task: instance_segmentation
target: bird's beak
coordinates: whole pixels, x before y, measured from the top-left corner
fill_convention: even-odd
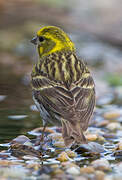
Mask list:
[[[32,38],[31,43],[35,44],[36,46],[37,44],[37,37],[33,37],[35,38]]]

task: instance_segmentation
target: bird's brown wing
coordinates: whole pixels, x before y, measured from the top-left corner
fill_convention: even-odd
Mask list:
[[[42,103],[45,108],[50,114],[54,113],[59,116],[73,124],[78,120],[82,129],[82,130],[86,130],[88,126],[88,123],[93,112],[94,107],[95,103],[95,97],[94,84],[93,80],[91,76],[90,75],[87,79],[83,78],[78,82],[72,83],[71,88],[67,88],[62,82],[62,85],[58,83],[54,82],[50,80],[45,77],[39,79],[37,78],[33,79],[32,82],[34,88],[33,89],[34,94],[40,105]]]
[[[94,109],[95,103],[95,91],[94,82],[90,74],[88,75],[90,76],[82,78],[79,82],[76,83],[76,87],[75,88],[72,92],[74,94],[75,100],[75,108],[77,113],[78,121],[80,121],[80,125],[82,129],[82,130],[86,130],[88,127],[89,121],[92,115]]]
[[[68,110],[69,106],[73,104],[73,100],[72,95],[63,85],[61,87],[61,84],[48,79],[45,77],[41,78],[36,78],[32,79],[32,82],[33,94],[35,98],[38,102],[39,104],[43,104],[44,108],[49,112],[52,114],[53,113],[62,117],[65,117],[67,113],[67,108]]]

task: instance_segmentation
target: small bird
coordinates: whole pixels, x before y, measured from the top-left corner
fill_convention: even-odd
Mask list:
[[[31,75],[32,79],[31,81],[33,98],[42,118],[44,128],[43,133],[49,121],[55,125],[62,125],[62,135],[66,146],[72,145],[72,143],[79,144],[87,142],[85,137],[83,133],[88,127],[89,121],[93,113],[94,108],[95,104],[95,87],[93,79],[85,63],[76,56],[76,50],[74,44],[63,30],[57,27],[53,26],[45,26],[40,29],[35,37],[30,41],[37,46],[38,53],[39,57],[37,62],[33,67]]]

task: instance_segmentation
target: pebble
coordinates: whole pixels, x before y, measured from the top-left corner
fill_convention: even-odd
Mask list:
[[[60,169],[56,169],[53,171],[53,175],[59,174],[63,174],[64,172],[64,171]]]
[[[107,112],[103,114],[105,115],[103,115],[105,119],[106,119],[110,120],[119,118],[121,114],[119,111],[113,111],[111,112]]]
[[[96,180],[104,180],[105,175],[106,174],[102,171],[97,170],[96,172],[95,170],[95,174]]]
[[[122,141],[118,143],[116,149],[117,150],[122,150]]]
[[[52,169],[56,169],[59,168],[59,164],[52,164],[51,167]]]
[[[50,180],[50,176],[47,174],[41,174],[41,176],[38,176],[38,178],[32,180],[40,179],[38,180]],[[30,178],[30,180],[31,180],[31,179]]]
[[[115,180],[112,175],[106,175],[104,178],[104,180]]]
[[[114,155],[117,159],[122,160],[122,150],[118,150],[114,152]]]
[[[28,171],[24,168],[23,167],[19,168],[21,167],[7,167],[3,168],[0,168],[0,178],[2,175],[3,178],[8,179],[18,179],[18,180],[22,178],[24,179],[25,178]]]
[[[26,156],[27,155],[36,157],[41,158],[42,156],[41,152],[38,151],[34,149],[34,147],[29,146],[18,143],[13,143],[15,144],[11,144],[10,149],[13,156],[18,156],[16,157],[22,156]]]
[[[120,174],[115,174],[114,176],[114,180],[122,180],[122,173]]]
[[[77,156],[77,155],[74,151],[68,150],[66,152],[69,158],[73,158]]]
[[[73,175],[79,175],[80,173],[80,168],[78,167],[71,167],[67,169],[66,172]]]
[[[30,141],[31,141],[27,136],[21,135],[15,138],[11,141],[11,144],[16,143],[24,144],[28,142],[31,143]]]
[[[114,139],[118,137],[114,134],[112,133],[108,133],[103,135],[104,137],[105,138]]]
[[[88,141],[93,141],[97,140],[98,136],[97,138],[97,134],[89,134],[85,135],[85,136]]]
[[[53,143],[54,146],[58,148],[65,148],[65,146],[64,142],[60,142],[59,140],[59,142],[57,141]]]
[[[38,136],[42,134],[43,127],[39,127],[41,128],[36,128],[33,130],[29,132],[28,133],[32,135]],[[45,130],[45,133],[53,133],[56,132],[52,129],[47,127]]]
[[[97,143],[93,142],[89,142],[88,144],[83,144],[75,150],[76,152],[80,154],[81,152],[81,154],[85,152],[89,152],[100,153],[105,151],[104,147],[101,145]]]
[[[120,173],[121,174],[117,174],[107,175],[105,176],[104,180],[122,180],[122,174]]]
[[[26,166],[26,167],[30,169],[31,168],[32,168],[36,171],[40,169],[38,168],[41,168],[41,165],[38,163],[31,163]]]
[[[47,136],[49,137],[53,140],[58,141],[63,141],[62,134],[60,133],[52,133]]]
[[[118,175],[121,171],[122,173],[122,161],[118,163],[117,163],[115,167],[114,168],[114,169],[117,173]]]
[[[84,167],[80,168],[80,172],[83,173],[88,173],[89,174],[94,173],[95,169],[91,166],[86,166],[88,167]]]
[[[109,124],[109,120],[104,120],[102,121],[97,123],[97,127],[105,127]]]
[[[68,161],[69,159],[69,158],[66,152],[62,152],[58,157],[57,160],[59,160],[61,162]]]
[[[111,170],[110,164],[109,164],[108,160],[104,159],[98,159],[94,161],[90,164],[94,167],[94,168],[98,170],[107,171]]]
[[[22,165],[22,163],[20,162],[7,160],[0,160],[0,166],[9,166],[10,168],[10,165]]]
[[[119,129],[121,129],[122,128],[120,123],[116,122],[113,122],[109,124],[105,127],[108,129],[112,131]]]
[[[98,135],[98,139],[96,140],[103,142],[105,141],[105,138],[102,136]]]
[[[61,163],[61,164],[63,168],[63,169],[67,169],[71,167],[78,167],[75,163],[68,161],[64,162]]]
[[[79,176],[74,178],[76,179],[74,180],[88,180],[88,178],[83,176]]]
[[[86,134],[85,136],[88,141],[97,141],[95,140],[100,141],[105,141],[105,138],[103,136],[96,134]]]

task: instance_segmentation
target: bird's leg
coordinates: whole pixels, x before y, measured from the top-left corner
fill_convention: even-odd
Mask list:
[[[45,121],[43,127],[41,137],[40,141],[43,142],[44,140],[44,133],[47,125],[47,121],[46,123]]]
[[[43,125],[42,134],[39,136],[38,137],[35,145],[37,146],[40,145],[40,142],[44,142],[44,134],[47,124],[47,122],[44,122]]]

